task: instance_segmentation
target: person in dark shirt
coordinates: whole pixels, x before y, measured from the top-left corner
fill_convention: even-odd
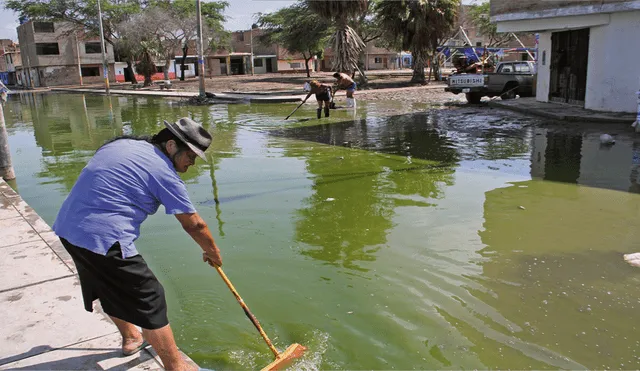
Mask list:
[[[303,101],[303,104],[314,93],[318,104],[317,114],[317,118],[320,119],[323,107],[324,106],[325,117],[330,117],[330,105],[332,88],[331,85],[321,83],[316,80],[310,80],[305,85],[305,90],[309,92]]]

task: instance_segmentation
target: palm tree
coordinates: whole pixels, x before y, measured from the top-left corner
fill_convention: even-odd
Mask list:
[[[160,50],[159,43],[152,41],[140,41],[140,48],[141,50],[140,59],[135,66],[137,71],[144,76],[144,86],[146,87],[152,85],[152,76],[157,72],[157,68],[154,61],[160,54],[157,50]]]
[[[381,0],[376,5],[376,10],[381,27],[386,31],[391,41],[400,43],[403,50],[410,50],[413,58],[413,71],[412,82],[425,83],[425,67],[429,56],[435,56],[437,48],[452,28],[456,19],[457,10],[460,4],[460,0]]]
[[[365,44],[355,30],[348,25],[350,18],[355,17],[366,11],[368,3],[368,0],[330,0],[326,1],[312,0],[306,0],[309,8],[323,18],[330,22],[335,22],[336,26],[336,31],[330,39],[330,45],[332,45],[333,53],[332,66],[335,71],[351,73],[356,70],[360,53],[365,48]]]

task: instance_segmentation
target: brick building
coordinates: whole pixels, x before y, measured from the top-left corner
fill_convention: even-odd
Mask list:
[[[210,52],[205,58],[205,68],[207,76],[247,74],[251,74],[251,58],[253,49],[253,66],[255,74],[296,72],[305,71],[305,63],[304,59],[301,55],[292,53],[280,46],[275,44],[271,45],[263,45],[257,40],[262,33],[261,29],[255,28],[250,30],[236,31],[232,33],[231,44],[229,49],[222,49]],[[313,59],[309,63],[309,67],[311,71],[315,71]]]
[[[99,38],[85,38],[83,32],[75,32],[71,24],[60,22],[41,22],[29,21],[20,25],[17,29],[22,60],[22,67],[19,71],[18,84],[29,87],[35,87],[80,84],[80,72],[84,83],[96,83],[104,81],[101,50]],[[115,81],[114,60],[114,54],[112,46],[107,43],[108,76],[110,81]]]
[[[21,68],[21,62],[19,46],[10,39],[0,39],[0,79],[7,85],[16,85],[16,68]]]

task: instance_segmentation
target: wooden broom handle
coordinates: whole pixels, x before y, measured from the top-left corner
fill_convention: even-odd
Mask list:
[[[243,309],[245,313],[250,320],[257,329],[271,350],[278,359],[280,358],[280,355],[262,328],[256,317],[252,314],[247,306],[223,271],[220,267],[216,265],[215,267],[218,272],[237,300]]]

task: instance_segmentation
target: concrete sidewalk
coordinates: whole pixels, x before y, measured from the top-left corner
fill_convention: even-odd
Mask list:
[[[105,314],[98,310],[91,313],[84,311],[80,288],[73,262],[57,237],[44,220],[5,182],[0,177],[0,253],[3,257],[0,262],[0,328],[3,332],[0,341],[0,370],[18,369],[37,370],[163,370],[160,360],[150,347],[135,355],[121,358],[121,338],[117,330]]]
[[[632,124],[636,119],[636,115],[627,113],[605,112],[594,111],[566,104],[539,102],[533,97],[529,97],[510,100],[492,100],[488,102],[489,106],[507,109],[527,114],[535,115],[552,119],[563,121],[579,122],[602,123]]]

